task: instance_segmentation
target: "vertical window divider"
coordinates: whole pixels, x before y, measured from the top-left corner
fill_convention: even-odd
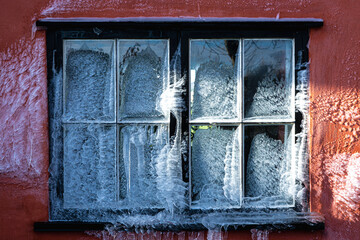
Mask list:
[[[187,41],[187,45],[186,42],[184,45],[186,45],[188,49],[182,49],[182,51],[180,52],[187,51],[188,55],[187,63],[186,66],[181,66],[183,67],[181,68],[186,67],[185,75],[184,76],[188,79],[185,79],[188,85],[187,89],[188,93],[187,99],[188,101],[188,114],[187,112],[188,117],[188,121],[187,126],[189,135],[188,140],[189,138],[188,149],[188,154],[189,152],[188,161],[188,171],[189,181],[188,185],[189,205],[189,209],[191,209],[192,201],[192,154],[191,149],[192,151],[191,132],[192,124],[190,123],[191,119],[191,83],[193,79],[191,79],[191,68],[190,70],[191,62],[191,38],[187,37],[183,37],[180,41]]]
[[[62,116],[61,122],[63,123],[63,117],[65,113],[66,101],[66,85],[65,87],[66,81],[65,82],[66,76],[66,44],[65,44],[67,40],[65,39],[63,39],[61,45],[62,43],[62,53],[63,57],[62,62],[63,66],[62,75],[62,112],[61,116]],[[63,136],[65,136],[64,134]]]
[[[243,84],[243,58],[243,40],[241,39],[239,39],[238,56],[239,60],[238,61],[238,70],[238,92],[237,96],[238,106],[238,114],[239,114],[238,118],[240,121],[240,123],[242,123],[243,115]]]
[[[295,148],[296,140],[295,134],[296,134],[295,128],[296,130],[296,96],[296,73],[295,69],[296,65],[296,54],[295,56],[296,50],[296,39],[295,36],[292,40],[292,66],[291,64],[292,72],[292,99],[291,97],[292,116],[291,133],[290,133],[292,143],[291,148],[291,171],[290,171],[292,175],[292,185],[296,187],[296,158],[297,160]],[[292,204],[294,207],[296,203],[295,188],[293,188],[293,200]]]
[[[244,45],[243,38],[242,38],[238,41],[240,41],[239,48],[239,59],[240,57],[239,64],[239,69],[240,75],[239,80],[240,92],[239,90],[240,106],[239,117],[240,121],[239,132],[239,151],[240,151],[239,155],[240,157],[239,162],[241,182],[240,187],[241,187],[240,192],[241,192],[240,203],[240,207],[243,207],[244,203],[245,189],[245,166],[243,154],[244,152],[244,146],[243,142],[244,136],[244,127],[243,123],[244,113],[243,107],[244,107],[244,57]]]
[[[115,81],[115,98],[114,96],[115,102],[115,118],[116,134],[115,147],[116,149],[115,154],[116,152],[115,160],[116,162],[115,173],[116,199],[117,203],[120,199],[120,177],[119,170],[120,172],[119,146],[120,131],[118,122],[119,122],[118,118],[119,98],[119,71],[118,66],[119,66],[118,45],[118,41],[119,40],[115,39],[115,48],[114,52],[115,58],[115,77],[114,75]]]
[[[66,100],[65,102],[66,96],[65,88],[66,66],[66,54],[65,45],[66,39],[62,39],[61,41],[62,49],[62,55],[63,57],[61,62],[63,67],[62,70],[62,80],[61,78],[62,83],[62,87],[61,91],[62,95],[61,103],[62,101],[61,111],[61,115],[60,113],[61,118],[60,120],[61,124],[62,138],[63,144],[62,142],[63,149],[63,153],[62,158],[63,156],[63,160],[59,165],[61,166],[59,166],[61,170],[61,180],[62,184],[61,193],[62,203],[64,207],[65,199],[64,195],[65,189],[65,168],[64,166],[65,152],[67,152],[65,148],[67,147],[65,144],[66,129],[67,123],[63,121],[63,117],[65,113],[65,108]]]
[[[295,38],[293,38],[292,41],[292,50],[291,54],[292,60],[291,68],[292,68],[291,72],[292,78],[292,88],[291,95],[292,93],[291,103],[291,107],[292,109],[291,114],[292,114],[291,118],[294,123],[296,120],[295,116],[296,112],[295,100],[296,92],[296,80],[295,63],[296,59],[295,50]]]

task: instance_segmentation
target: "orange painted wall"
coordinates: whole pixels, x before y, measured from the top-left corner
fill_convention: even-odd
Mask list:
[[[0,0],[0,152],[0,239],[92,239],[96,237],[82,233],[34,233],[32,228],[35,221],[46,221],[48,217],[48,190],[47,186],[48,174],[48,144],[45,41],[45,31],[34,28],[34,23],[37,19],[45,17],[262,17],[298,18],[311,17],[324,19],[324,27],[311,31],[309,47],[310,51],[311,112],[310,145],[311,210],[324,214],[326,221],[324,231],[310,232],[295,231],[270,233],[270,239],[360,239],[360,153],[360,112],[360,0],[222,0],[81,0],[74,1],[66,0]],[[251,239],[251,232],[227,232],[227,239]],[[164,239],[171,238],[171,235],[159,234]],[[194,233],[182,233],[191,237]]]

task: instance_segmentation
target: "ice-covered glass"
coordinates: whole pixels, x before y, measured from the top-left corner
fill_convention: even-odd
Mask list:
[[[168,152],[168,127],[165,125],[128,125],[120,128],[119,151],[119,184],[120,198],[123,207],[128,208],[134,207],[141,208],[160,207],[164,206],[164,199],[161,199],[163,189],[160,187],[161,183],[157,181],[161,175],[166,174],[166,164],[165,159]]]
[[[262,125],[246,126],[244,130],[244,146],[245,182],[245,199],[248,206],[264,207],[265,206],[278,206],[291,205],[293,200],[294,185],[293,162],[293,157],[292,148],[294,139],[292,123],[287,125]]]
[[[115,201],[117,193],[116,184],[116,128],[114,125],[96,124],[66,124],[64,127],[64,156],[63,165],[64,187],[63,200],[64,198],[64,206],[69,207],[83,207],[88,208],[105,206]]]
[[[239,129],[236,127],[219,127],[207,125],[201,126],[192,126],[191,131],[191,190],[192,208],[212,209],[221,208],[239,207],[241,195],[241,169],[239,137]]]
[[[64,40],[64,94],[63,98],[64,102],[64,114],[63,119],[65,122],[78,121],[115,121],[115,40]]]
[[[215,39],[217,40],[206,39],[202,40],[190,40],[190,63],[191,115],[191,120],[221,120],[236,119],[238,116],[238,105],[237,94],[238,90],[239,58],[239,40]]]
[[[122,121],[133,121],[139,120],[143,121],[150,120],[164,120],[168,113],[163,113],[160,104],[162,94],[168,86],[169,82],[169,43],[167,39],[159,40],[138,40],[118,40],[118,48],[119,88],[119,109],[118,118]]]
[[[244,70],[244,86],[243,90],[244,98],[244,118],[250,120],[267,120],[271,119],[284,120],[291,120],[294,116],[294,100],[293,59],[293,40],[289,39],[244,39],[244,54],[243,64]]]

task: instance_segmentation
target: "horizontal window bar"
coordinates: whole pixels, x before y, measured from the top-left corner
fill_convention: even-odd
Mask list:
[[[116,122],[114,121],[93,121],[89,120],[91,121],[62,121],[62,124],[116,124]]]
[[[135,120],[137,121],[120,121],[117,123],[121,125],[134,124],[147,124],[145,125],[154,124],[169,124],[169,121],[141,121]]]
[[[67,122],[62,122],[62,124],[115,124],[120,125],[137,124],[144,124],[148,125],[159,124],[169,124],[169,122],[161,121],[131,121],[117,122],[99,121],[65,121]]]
[[[277,121],[271,120],[267,121],[261,120],[263,121],[258,121],[253,120],[253,121],[234,122],[213,122],[207,121],[209,122],[203,122],[193,121],[188,124],[193,125],[213,125],[232,126],[236,126],[242,124],[247,125],[251,125],[268,124],[277,124],[275,125],[282,124],[295,124],[295,121],[291,120],[286,121],[286,120]]]
[[[245,124],[250,123],[259,124],[276,123],[295,123],[295,120],[293,119],[250,119],[252,120],[248,119],[250,120],[244,120],[241,122]]]
[[[218,126],[216,125],[221,126],[238,126],[242,123],[240,122],[191,122],[190,125],[193,126],[201,126],[205,125]]]
[[[276,29],[277,27],[282,28],[314,28],[323,26],[323,20],[318,18],[170,18],[172,17],[164,18],[146,18],[141,17],[137,18],[45,18],[37,20],[36,25],[50,28],[67,27],[95,27],[99,26],[112,27],[130,27],[136,25],[140,27],[144,27],[155,28],[161,26],[172,25],[176,24],[185,28],[196,28],[200,26],[205,27],[210,26],[208,27],[231,28],[235,27],[250,28],[260,28],[262,29],[267,28]]]

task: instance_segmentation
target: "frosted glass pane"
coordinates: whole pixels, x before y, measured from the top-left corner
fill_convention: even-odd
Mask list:
[[[119,70],[120,82],[119,93],[120,105],[119,118],[122,119],[165,119],[164,115],[161,111],[160,105],[161,95],[168,85],[169,63],[168,57],[169,53],[168,40],[118,40],[119,58]]]
[[[80,124],[66,124],[64,127],[64,160],[63,164],[64,170],[64,203],[66,207],[84,207],[88,208],[104,206],[108,203],[116,201],[116,152],[115,148],[116,132],[116,127],[96,124],[92,125]]]
[[[191,92],[191,119],[232,119],[237,118],[238,114],[237,107],[237,88],[238,56],[239,40],[190,40],[190,58]]]
[[[255,118],[259,119],[263,118],[286,119],[291,119],[293,114],[292,99],[293,80],[292,77],[293,68],[292,63],[292,56],[293,40],[244,40],[244,98],[245,118]]]
[[[249,205],[262,206],[273,206],[291,204],[293,199],[294,184],[293,179],[294,177],[291,171],[292,165],[292,143],[293,145],[292,125],[273,125],[269,126],[251,126],[245,127],[245,143],[244,154],[246,167],[245,172],[246,179],[245,192]]]
[[[239,206],[240,199],[241,185],[240,164],[239,132],[235,127],[222,127],[200,126],[193,126],[191,130],[192,134],[191,149],[191,176],[192,198],[192,207],[205,209],[210,208],[222,208],[226,207]]]
[[[162,174],[158,172],[160,162],[163,157],[161,155],[168,142],[168,130],[167,126],[136,126],[134,125],[121,128],[120,139],[120,198],[122,199],[124,207],[136,207],[140,208],[157,207],[162,207],[166,200],[160,198],[159,192],[163,189],[158,189],[157,181],[157,176]]]
[[[64,121],[94,120],[115,121],[115,100],[114,48],[115,46],[114,41],[108,40],[64,40],[64,62],[65,100]]]

